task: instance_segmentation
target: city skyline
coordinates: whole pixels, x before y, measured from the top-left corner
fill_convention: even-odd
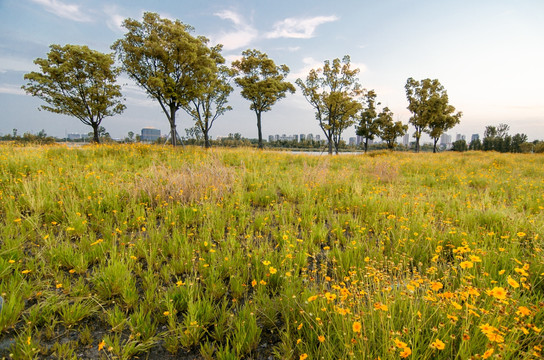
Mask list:
[[[337,4],[323,1],[275,2],[228,1],[192,2],[97,1],[89,3],[78,0],[5,0],[0,3],[0,47],[2,51],[0,58],[0,132],[6,134],[17,128],[19,133],[44,131],[59,138],[67,133],[87,133],[88,128],[75,119],[38,110],[44,102],[23,93],[23,74],[37,69],[32,60],[46,56],[49,44],[82,44],[103,52],[111,52],[110,45],[123,35],[122,20],[129,17],[139,20],[145,10],[195,26],[195,35],[207,36],[212,44],[223,43],[226,62],[236,60],[244,49],[253,48],[266,52],[278,64],[290,66],[289,81],[305,77],[310,69],[322,66],[323,61],[350,55],[353,66],[360,69],[359,79],[364,88],[377,90],[377,100],[394,112],[394,119],[408,124],[409,115],[404,89],[407,78],[437,78],[447,90],[451,104],[464,113],[460,124],[452,131],[466,134],[483,133],[486,125],[509,124],[511,133],[527,133],[529,140],[544,139],[544,71],[540,64],[544,62],[544,50],[538,45],[544,37],[544,2],[524,0],[514,3],[507,1],[418,1],[392,0],[377,3],[369,1],[347,1]],[[105,119],[103,125],[113,137],[120,138],[143,127],[152,126],[167,132],[169,123],[158,105],[124,75],[120,78],[127,107],[125,114]],[[263,115],[263,134],[321,132],[311,107],[298,91],[282,100]],[[214,137],[237,132],[248,138],[256,137],[256,121],[247,101],[239,96],[240,89],[236,86],[229,103],[234,109],[218,119],[210,133]],[[194,124],[189,117],[180,111],[178,127],[180,133]],[[356,133],[352,126],[343,136],[348,139]]]

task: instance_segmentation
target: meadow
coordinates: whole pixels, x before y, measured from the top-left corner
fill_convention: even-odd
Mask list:
[[[131,145],[107,145],[70,148],[61,146],[19,147],[0,145],[0,292],[5,300],[0,315],[0,358],[115,359],[241,359],[527,359],[542,358],[544,342],[544,156],[532,154],[462,153],[420,154],[377,152],[369,155],[317,156],[248,149],[210,149]]]

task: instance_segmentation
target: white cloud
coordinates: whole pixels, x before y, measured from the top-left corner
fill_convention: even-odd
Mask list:
[[[323,66],[323,62],[320,62],[315,59],[311,57],[306,57],[302,59],[303,65],[297,72],[292,72],[288,75],[288,79],[292,81],[297,80],[295,79],[301,78],[303,81],[307,77],[310,71],[310,70],[315,69],[321,68]]]
[[[26,95],[25,91],[21,89],[21,87],[17,85],[7,84],[0,84],[0,93],[4,94],[19,95]]]
[[[258,36],[258,31],[239,14],[229,10],[225,10],[214,14],[222,19],[231,21],[234,25],[234,29],[231,31],[225,31],[211,37],[211,41],[216,44],[223,44],[223,48],[228,51],[246,47]]]
[[[92,21],[92,18],[85,14],[81,9],[79,5],[71,4],[64,3],[58,0],[31,0],[35,3],[41,5],[48,11],[60,17],[69,19],[74,21],[81,22],[88,22]]]
[[[109,18],[106,21],[107,26],[113,31],[116,32],[124,32],[124,27],[123,29],[122,25],[126,17],[119,14],[119,12],[116,6],[113,6],[109,5],[104,7],[104,11],[105,15]]]
[[[4,73],[9,71],[24,72],[28,72],[36,70],[37,66],[30,60],[22,58],[11,57],[0,57],[0,73]]]
[[[319,16],[311,18],[287,18],[282,21],[275,23],[273,31],[266,34],[266,38],[290,38],[307,39],[313,37],[316,29],[319,25],[330,22],[337,21],[339,18],[333,15],[331,16]]]

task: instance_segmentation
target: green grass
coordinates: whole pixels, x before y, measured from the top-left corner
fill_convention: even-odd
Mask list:
[[[386,153],[332,157],[238,149],[175,148],[139,145],[74,148],[0,146],[0,292],[6,301],[0,316],[0,341],[15,339],[5,357],[114,358],[157,357],[165,351],[175,356],[226,359],[248,358],[309,359],[396,359],[404,355],[417,359],[464,359],[487,355],[510,359],[530,359],[541,356],[543,347],[544,259],[544,156],[485,153],[412,154]]]

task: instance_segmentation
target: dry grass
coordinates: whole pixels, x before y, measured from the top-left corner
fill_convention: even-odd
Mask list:
[[[134,196],[142,198],[142,200],[147,201],[154,205],[165,202],[170,203],[174,202],[185,203],[197,203],[205,200],[221,198],[224,194],[231,191],[234,180],[234,170],[226,166],[217,159],[210,159],[209,161],[188,165],[177,169],[160,165],[154,165],[137,177],[130,192]]]
[[[398,178],[399,174],[399,165],[382,159],[378,159],[375,163],[371,164],[369,168],[369,173],[373,176],[377,178],[377,180],[383,183],[392,183]]]

